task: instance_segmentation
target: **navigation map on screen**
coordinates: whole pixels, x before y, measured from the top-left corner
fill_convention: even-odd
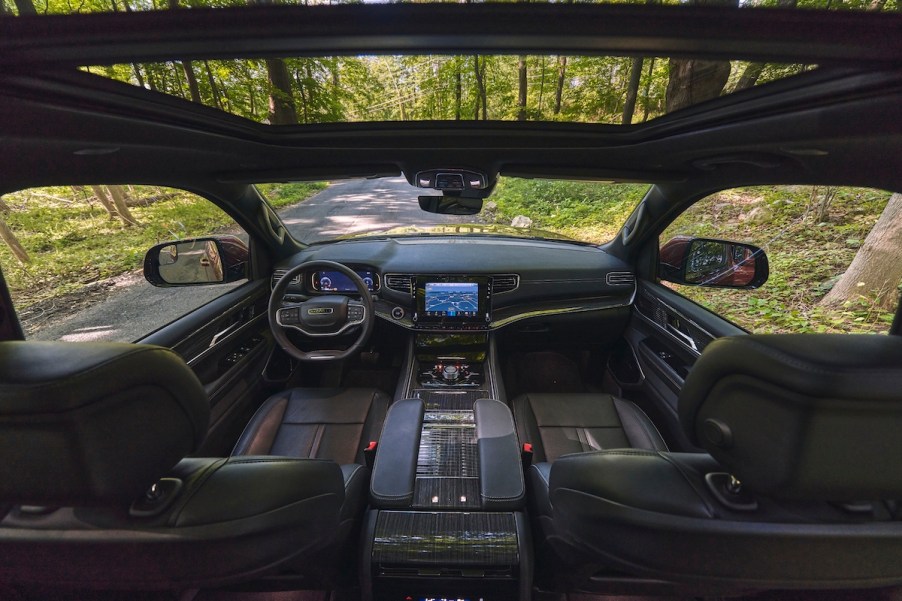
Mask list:
[[[434,317],[476,317],[479,309],[478,304],[479,296],[477,283],[464,283],[426,282],[425,287],[425,304],[424,309],[427,316]]]

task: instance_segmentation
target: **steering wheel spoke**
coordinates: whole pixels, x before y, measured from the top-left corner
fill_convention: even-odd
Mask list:
[[[351,325],[359,325],[364,323],[367,318],[367,311],[365,303],[354,301],[350,301],[348,304],[348,319],[347,323]]]
[[[300,322],[300,317],[302,308],[302,304],[290,304],[278,309],[277,308],[276,317],[277,324],[283,327],[297,327]]]

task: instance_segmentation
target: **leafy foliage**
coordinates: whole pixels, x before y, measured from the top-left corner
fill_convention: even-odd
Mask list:
[[[121,222],[112,220],[89,191],[63,187],[33,189],[3,196],[3,200],[11,209],[6,216],[7,222],[31,256],[31,262],[24,265],[18,262],[5,245],[0,245],[0,259],[11,294],[20,309],[35,303],[74,292],[89,284],[141,268],[145,252],[152,246],[165,241],[207,235],[226,229],[234,229],[234,221],[215,205],[190,193],[158,187],[130,186],[131,210],[142,226],[126,228]],[[297,203],[324,187],[323,183],[290,183],[260,186],[276,208]]]
[[[662,243],[677,235],[720,238],[751,243],[764,248],[770,261],[770,276],[768,282],[757,290],[714,289],[676,286],[680,293],[754,332],[885,332],[894,317],[875,302],[876,291],[863,291],[859,298],[837,309],[820,306],[819,302],[848,267],[865,238],[885,207],[890,194],[879,190],[856,188],[836,188],[827,221],[817,219],[819,195],[806,186],[769,186],[737,189],[716,194],[697,203],[677,219],[660,237]]]
[[[554,180],[537,180],[510,178],[501,178],[491,198],[498,208],[488,211],[488,218],[497,223],[508,223],[519,214],[531,218],[534,228],[557,232],[578,240],[596,243],[605,242],[613,237],[647,190],[648,184],[615,184]]]

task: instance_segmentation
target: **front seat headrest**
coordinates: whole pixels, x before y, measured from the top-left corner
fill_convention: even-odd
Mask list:
[[[679,397],[680,422],[693,443],[705,448],[749,489],[775,497],[840,501],[902,497],[902,370],[902,336],[801,334],[797,335],[756,335],[725,337],[710,343],[691,369]]]
[[[206,435],[209,418],[209,403],[202,385],[181,358],[169,349],[148,345],[113,343],[0,342],[0,502],[18,504],[97,505],[132,499],[143,492],[179,460],[196,449]]]

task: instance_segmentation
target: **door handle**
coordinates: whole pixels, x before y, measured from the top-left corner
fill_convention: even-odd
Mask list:
[[[237,321],[215,334],[211,340],[208,348],[212,348],[214,346],[223,338],[234,331],[240,326],[242,325],[242,321]]]

